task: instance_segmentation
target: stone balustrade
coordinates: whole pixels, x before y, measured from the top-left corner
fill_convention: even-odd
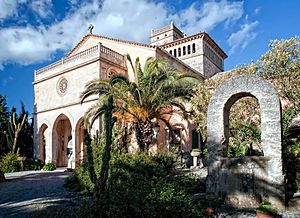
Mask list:
[[[65,57],[60,60],[53,63],[40,69],[35,71],[35,77],[48,73],[49,71],[58,70],[58,69],[71,67],[71,66],[67,66],[71,63],[76,62],[76,64],[72,64],[72,67],[78,63],[83,63],[98,57],[98,58],[102,58],[119,65],[123,67],[126,67],[126,58],[122,55],[104,46],[99,43],[98,45],[92,47],[85,50],[74,55]]]
[[[100,49],[101,57],[103,57],[103,58],[113,62],[117,64],[125,67],[126,65],[126,60],[124,56],[112,50],[107,47],[103,46],[101,46]]]

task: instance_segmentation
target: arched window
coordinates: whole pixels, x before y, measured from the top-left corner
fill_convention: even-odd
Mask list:
[[[187,53],[190,54],[191,54],[191,46],[189,44],[187,48]]]
[[[169,52],[172,56],[172,50],[171,50]]]
[[[186,47],[184,45],[183,50],[183,56],[186,55]]]
[[[176,57],[177,56],[176,49],[174,49],[174,57]]]
[[[178,48],[178,57],[182,56],[181,55],[181,48]]]
[[[194,42],[192,45],[192,53],[195,53],[196,51],[196,47]]]

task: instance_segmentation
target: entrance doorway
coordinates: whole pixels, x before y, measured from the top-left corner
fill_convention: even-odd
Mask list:
[[[66,167],[68,164],[68,160],[70,155],[68,155],[68,144],[70,145],[72,142],[72,129],[70,121],[66,115],[62,114],[56,119],[54,126],[53,133],[53,161],[56,165],[58,167]]]

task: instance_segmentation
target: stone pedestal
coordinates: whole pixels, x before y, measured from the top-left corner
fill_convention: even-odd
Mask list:
[[[193,158],[193,166],[192,167],[194,168],[198,166],[198,159],[199,157],[200,159],[201,152],[195,151],[193,151],[192,150],[191,155]],[[203,167],[201,166],[199,166],[199,167]]]
[[[26,157],[18,157],[18,161],[20,162],[21,170],[22,172],[24,169],[24,162],[26,159]]]

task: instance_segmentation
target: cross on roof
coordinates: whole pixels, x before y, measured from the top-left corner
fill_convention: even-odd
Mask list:
[[[92,32],[94,28],[94,27],[91,23],[88,28],[89,33],[92,34],[94,33]]]

